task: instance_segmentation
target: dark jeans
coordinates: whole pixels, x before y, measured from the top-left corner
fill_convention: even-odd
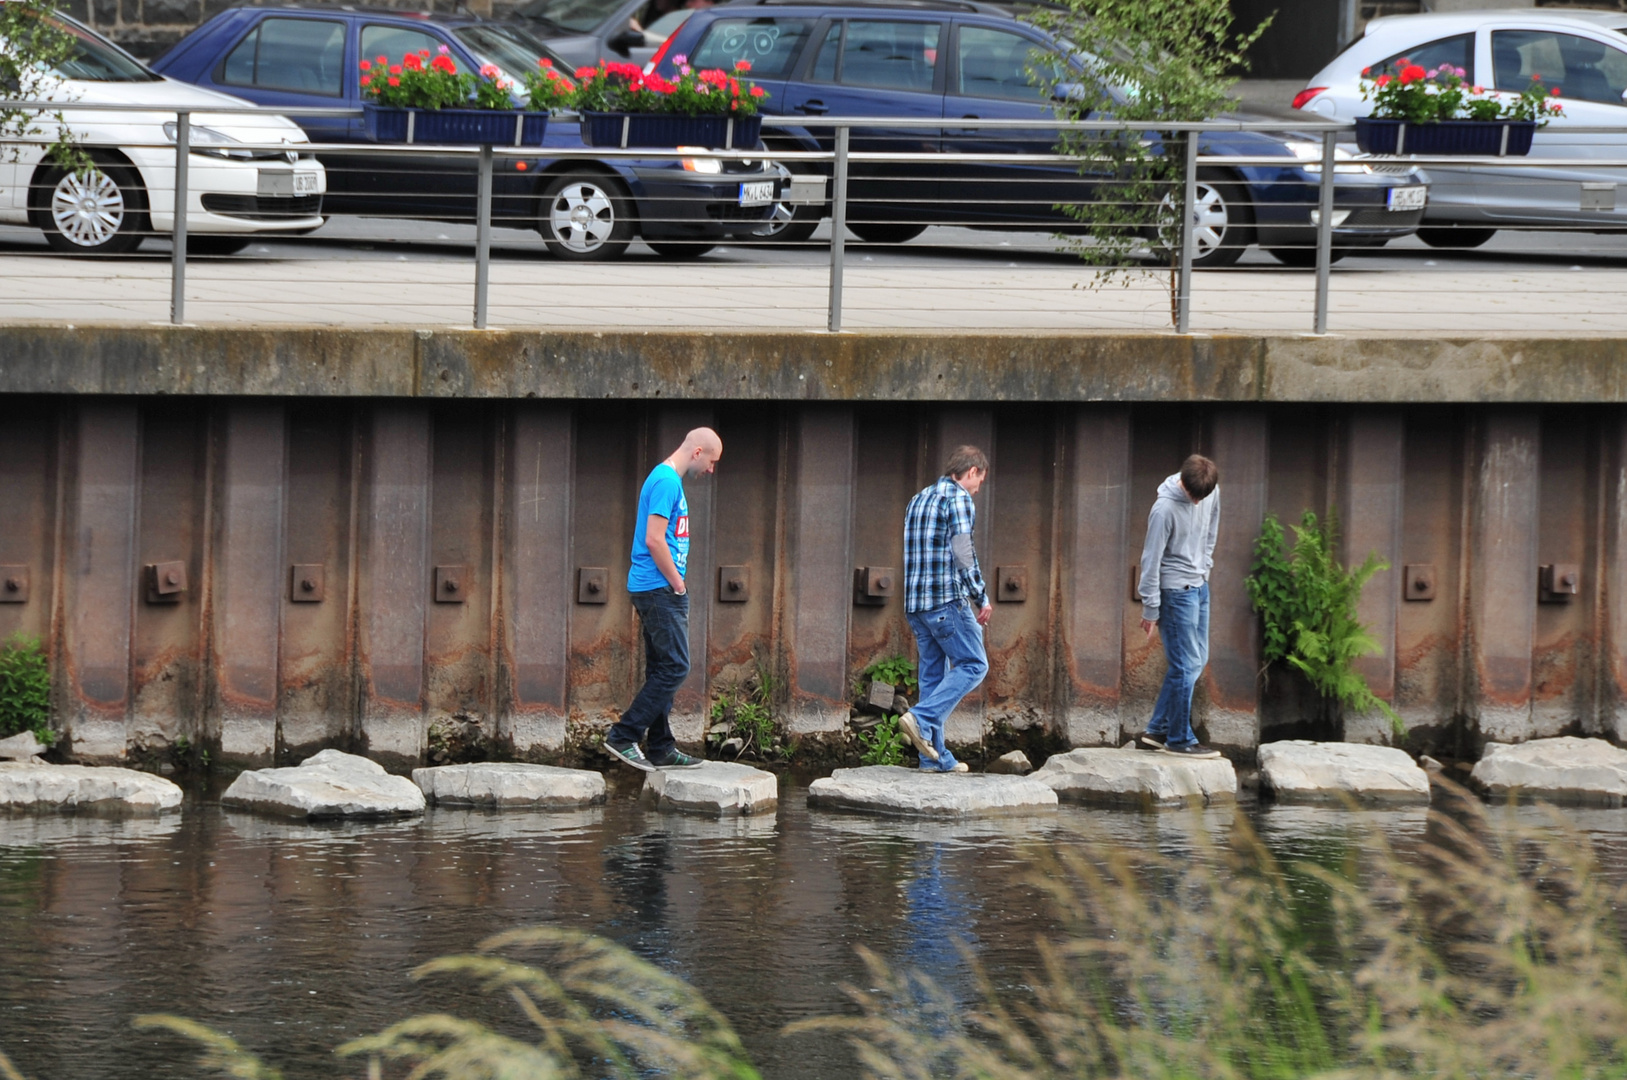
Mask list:
[[[609,732],[606,741],[615,746],[628,746],[648,739],[645,749],[648,756],[659,759],[675,748],[675,740],[670,727],[669,716],[675,693],[689,673],[688,626],[688,595],[677,595],[669,586],[657,590],[630,593],[632,602],[639,615],[645,649],[646,681],[629,708]]]

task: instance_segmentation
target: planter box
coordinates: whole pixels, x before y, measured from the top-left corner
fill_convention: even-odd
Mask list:
[[[663,114],[604,113],[584,112],[582,123],[584,141],[595,147],[626,148],[672,148],[680,146],[697,146],[713,149],[754,149],[758,146],[761,128],[761,116],[734,117],[717,115],[695,116]]]
[[[549,114],[535,111],[456,109],[427,110],[381,107],[367,104],[364,108],[367,138],[371,141],[400,143],[449,145],[486,144],[501,146],[541,146]]]
[[[1415,124],[1397,120],[1363,117],[1355,119],[1357,142],[1363,152],[1379,154],[1523,156],[1529,153],[1537,124],[1533,121],[1488,121],[1454,120]]]

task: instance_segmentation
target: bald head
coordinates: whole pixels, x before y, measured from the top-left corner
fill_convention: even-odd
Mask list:
[[[720,436],[710,427],[700,427],[690,431],[679,448],[667,459],[667,463],[681,475],[700,475],[713,472],[716,464],[722,454],[722,442]]]

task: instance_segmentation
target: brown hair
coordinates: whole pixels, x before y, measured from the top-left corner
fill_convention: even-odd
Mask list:
[[[964,476],[969,470],[975,468],[984,473],[989,471],[989,462],[984,452],[974,446],[962,445],[952,452],[945,466],[945,474],[957,480]]]
[[[1194,453],[1186,459],[1181,468],[1180,477],[1182,485],[1194,500],[1201,500],[1209,495],[1218,484],[1219,474],[1217,465],[1208,458]]]

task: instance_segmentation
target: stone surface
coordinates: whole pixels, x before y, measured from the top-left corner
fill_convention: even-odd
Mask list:
[[[75,765],[50,765],[28,761],[0,763],[0,809],[15,811],[57,811],[151,815],[178,809],[182,801],[182,791],[176,784],[161,777],[124,768]]]
[[[241,773],[222,796],[222,804],[295,818],[385,818],[422,814],[426,806],[425,794],[409,779],[388,774],[383,767],[368,759],[330,749],[319,752],[295,767],[265,769]]]
[[[655,771],[646,775],[642,796],[664,810],[715,815],[751,815],[771,813],[777,807],[778,781],[773,774],[740,763],[708,761],[698,768]]]
[[[993,774],[1025,775],[1033,771],[1032,764],[1024,752],[1020,750],[1014,750],[991,761],[986,767],[985,772]]]
[[[606,795],[605,779],[599,772],[520,763],[473,763],[414,769],[411,778],[431,804],[504,808],[545,809],[573,809],[605,802]]]
[[[1259,755],[1262,786],[1283,802],[1340,802],[1348,798],[1371,803],[1427,803],[1431,797],[1428,775],[1406,752],[1396,748],[1360,744],[1286,740],[1261,745]]]
[[[1587,805],[1622,806],[1627,800],[1627,751],[1598,738],[1556,737],[1511,745],[1487,743],[1481,760],[1474,765],[1470,779],[1478,789],[1489,796],[1500,797],[1513,793],[1522,797],[1537,798],[1553,802]]]
[[[1056,792],[1031,778],[986,774],[946,774],[893,766],[872,766],[836,770],[830,777],[815,780],[807,792],[810,806],[864,811],[881,814],[953,818],[984,815],[1031,813],[1056,807]]]
[[[0,739],[0,760],[11,760],[26,761],[44,753],[46,747],[39,742],[32,731],[26,731],[5,739]]]
[[[1235,800],[1238,782],[1234,768],[1226,758],[1184,760],[1153,751],[1111,748],[1083,748],[1050,757],[1029,779],[1046,784],[1062,799],[1098,805],[1139,805],[1167,806]]]

